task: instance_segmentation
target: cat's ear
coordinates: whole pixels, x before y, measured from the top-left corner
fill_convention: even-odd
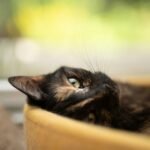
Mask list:
[[[16,88],[28,96],[29,96],[37,100],[41,100],[44,94],[44,92],[42,90],[41,86],[44,79],[44,76],[37,76],[33,77],[27,76],[15,76],[17,77],[12,77],[8,78],[8,81]]]

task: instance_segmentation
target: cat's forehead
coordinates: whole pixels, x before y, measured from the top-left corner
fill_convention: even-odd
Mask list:
[[[92,77],[92,75],[93,73],[87,70],[80,68],[65,67],[62,67],[58,69],[55,71],[56,74],[65,75],[69,77],[74,77],[81,78],[85,77],[83,78],[88,77],[86,78],[91,77]]]

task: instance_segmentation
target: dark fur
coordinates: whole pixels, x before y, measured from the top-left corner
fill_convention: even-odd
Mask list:
[[[66,116],[79,120],[81,120],[110,127],[132,131],[147,133],[150,133],[150,87],[138,86],[116,82],[111,79],[106,75],[101,72],[97,72],[93,73],[84,69],[76,68],[62,67],[54,72],[49,74],[35,77],[26,77],[22,76],[18,77],[13,77],[9,78],[9,82],[15,87],[24,93],[28,96],[28,103],[31,105],[37,106],[50,111]],[[81,89],[76,89],[67,82],[68,78],[76,78],[80,83]]]

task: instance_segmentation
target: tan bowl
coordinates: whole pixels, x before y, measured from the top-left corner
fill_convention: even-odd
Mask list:
[[[27,148],[29,150],[150,150],[150,136],[146,136],[138,134],[111,129],[110,129],[103,127],[91,125],[60,116],[50,112],[48,112],[36,107],[32,107],[28,105],[26,105],[24,110],[25,118],[25,132],[26,136]],[[141,82],[143,80],[137,80],[136,78],[136,83],[149,83],[150,85],[150,77],[148,81],[144,80]]]

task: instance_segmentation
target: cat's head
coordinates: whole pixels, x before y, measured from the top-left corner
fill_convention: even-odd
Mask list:
[[[101,99],[104,97],[117,97],[118,95],[118,89],[116,85],[109,77],[104,74],[100,72],[97,72],[93,73],[89,71],[79,68],[62,67],[51,73],[45,75],[35,76],[21,76],[11,77],[9,78],[9,82],[16,88],[28,96],[29,102],[34,105],[38,104],[41,105],[43,104],[43,107],[47,107],[47,109],[51,109],[54,105],[59,104],[63,104],[67,101],[70,102],[66,105],[69,106],[70,106],[80,102],[81,99],[82,105],[83,105],[94,100]],[[63,105],[61,106],[67,106]]]

